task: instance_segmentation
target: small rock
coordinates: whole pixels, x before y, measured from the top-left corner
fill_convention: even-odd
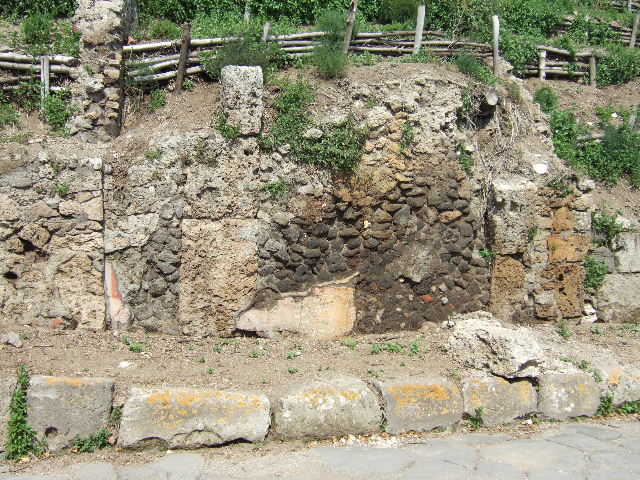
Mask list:
[[[5,334],[0,337],[0,343],[13,346],[17,348],[21,348],[23,345],[23,343],[18,334],[14,332],[10,332],[10,333]]]

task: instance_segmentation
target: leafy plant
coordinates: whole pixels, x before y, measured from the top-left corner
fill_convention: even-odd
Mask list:
[[[596,412],[596,415],[606,415],[614,413],[613,396],[609,394],[600,398],[600,403]]]
[[[103,429],[86,437],[82,437],[78,435],[74,438],[73,450],[82,453],[91,453],[97,450],[105,448],[110,446],[109,439],[112,433],[105,429]]]
[[[162,157],[163,153],[162,149],[158,147],[158,148],[153,149],[146,152],[145,153],[145,158],[152,161],[157,160],[158,160]]]
[[[29,367],[23,363],[19,368],[17,376],[17,387],[12,396],[9,408],[9,421],[7,427],[7,436],[5,457],[9,460],[18,460],[31,454],[39,456],[44,452],[44,443],[37,440],[35,430],[28,424],[27,401],[27,391],[29,387]]]
[[[465,172],[469,177],[473,176],[472,168],[474,163],[472,157],[466,151],[464,143],[458,145],[457,153],[459,161],[461,166]]]
[[[478,254],[484,259],[488,266],[491,266],[494,262],[497,255],[497,254],[487,248],[482,248],[484,249],[479,250]]]
[[[558,176],[551,179],[547,184],[547,186],[551,187],[563,197],[566,197],[574,193],[574,191],[567,181],[564,176]]]
[[[288,369],[288,373],[293,374],[300,372],[298,368],[291,367]]]
[[[620,222],[618,217],[622,213],[621,209],[613,213],[604,207],[592,213],[592,226],[595,231],[604,235],[606,239],[607,244],[611,246],[616,236],[621,233],[627,230]]]
[[[140,342],[136,341],[129,340],[131,339],[125,337],[123,341],[124,344],[128,346],[130,351],[136,353],[140,353],[144,350],[144,346],[145,345]]]
[[[399,143],[401,153],[407,150],[412,143],[415,133],[413,126],[410,121],[406,121],[401,125],[402,136]]]
[[[403,345],[401,345],[396,342],[390,342],[385,345],[385,350],[390,353],[398,354],[403,352]]]
[[[475,409],[475,414],[471,415],[467,418],[467,422],[470,427],[474,429],[478,429],[484,426],[484,417],[483,419],[484,411],[484,407],[480,406]]]
[[[122,408],[119,406],[115,406],[112,408],[111,415],[111,420],[114,425],[119,425],[121,421],[122,417]]]
[[[149,36],[154,39],[165,40],[178,39],[182,37],[182,28],[169,20],[157,18],[152,20],[148,28]]]
[[[625,83],[640,75],[640,51],[637,49],[633,49],[620,45],[611,44],[607,48],[606,55],[600,57],[597,72],[597,83],[600,87],[608,85],[619,84]]]
[[[71,104],[71,93],[67,90],[57,92],[53,92],[45,97],[43,114],[48,124],[55,130],[59,132],[64,132],[66,123],[77,110],[74,105]]]
[[[283,195],[292,188],[281,179],[280,180],[268,183],[263,187],[265,191],[269,194],[271,198],[275,198]]]
[[[605,263],[601,262],[590,256],[586,256],[584,263],[585,273],[584,286],[589,290],[595,291],[600,288],[608,271],[608,267]]]
[[[332,9],[328,9],[321,12],[317,19],[317,25],[319,29],[325,33],[313,51],[313,62],[321,76],[328,79],[343,77],[346,73],[346,69],[348,62],[347,54],[343,52],[342,47],[346,26],[345,15],[340,10]]]
[[[151,100],[149,106],[150,112],[154,112],[166,105],[167,99],[166,92],[162,89],[155,89],[151,91]]]
[[[216,128],[221,134],[224,138],[229,139],[234,139],[238,137],[240,133],[240,125],[233,125],[229,123],[227,117],[221,112],[219,112],[217,118],[216,124]]]
[[[461,53],[453,56],[453,62],[461,73],[468,75],[480,82],[487,85],[494,86],[496,85],[497,81],[496,77],[491,72],[478,58],[466,53]]]
[[[570,338],[575,333],[568,327],[567,320],[563,319],[559,321],[557,331],[559,335],[566,339]]]
[[[16,108],[10,103],[8,101],[7,97],[0,91],[0,127],[5,126],[11,126],[18,125],[20,121],[20,116]]]
[[[59,184],[56,188],[56,192],[59,196],[64,198],[65,197],[68,195],[69,191],[69,186],[66,184]]]
[[[373,354],[377,354],[381,353],[383,349],[382,345],[378,344],[374,344],[373,346],[372,344],[371,353]]]
[[[554,90],[550,87],[546,86],[542,87],[536,91],[533,98],[535,102],[539,104],[542,111],[548,114],[557,109],[558,103],[558,97]]]
[[[249,355],[250,358],[258,358],[262,356],[264,356],[265,352],[260,350],[252,350]]]
[[[214,79],[220,78],[222,68],[229,65],[252,66],[260,66],[265,73],[272,68],[284,65],[286,61],[285,53],[279,48],[275,42],[267,43],[261,41],[262,30],[248,28],[244,31],[238,33],[235,39],[226,43],[214,53],[206,54],[201,55],[201,62],[207,74]]]
[[[344,345],[353,350],[355,350],[357,346],[358,343],[357,340],[353,339],[345,339],[343,342]]]

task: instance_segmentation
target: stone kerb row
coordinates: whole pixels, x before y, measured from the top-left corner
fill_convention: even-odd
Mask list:
[[[330,438],[336,436],[376,433],[383,424],[388,433],[395,434],[411,431],[423,432],[455,425],[465,417],[476,414],[481,406],[485,426],[497,426],[534,413],[561,420],[579,416],[594,416],[604,390],[585,372],[563,373],[556,372],[540,375],[537,388],[527,379],[506,380],[500,377],[484,376],[465,377],[459,382],[436,376],[419,376],[374,383],[373,389],[360,379],[349,375],[337,375],[282,389],[269,398],[265,395],[200,388],[133,388],[124,405],[117,444],[126,448],[142,448],[150,446],[187,449],[222,445],[235,441],[261,442],[270,434],[284,440]],[[85,437],[102,429],[109,429],[115,381],[107,378],[66,378],[46,376],[33,376],[28,393],[29,420],[39,438],[45,438],[50,449],[56,451],[72,446],[76,436]],[[628,387],[619,397],[614,387],[621,384],[619,376],[608,378],[605,387],[613,388],[615,403],[640,398],[640,377],[626,375],[625,381],[634,391],[629,397]],[[0,419],[6,424],[8,402],[1,403]],[[9,385],[13,379],[4,379],[3,384]]]

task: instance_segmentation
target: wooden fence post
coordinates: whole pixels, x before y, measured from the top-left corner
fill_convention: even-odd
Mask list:
[[[268,39],[268,37],[270,30],[271,26],[271,22],[268,21],[264,23],[263,29],[262,42],[266,43]]]
[[[189,54],[190,36],[190,23],[183,23],[183,35],[181,45],[180,55],[178,63],[178,68],[176,78],[176,82],[175,93],[179,95],[182,91],[182,87],[188,58]]]
[[[355,23],[355,18],[359,0],[351,0],[351,3],[347,21],[347,26],[344,39],[343,50],[344,54],[348,53],[349,48],[351,41],[352,36]]]
[[[493,18],[493,72],[494,76],[498,76],[498,69],[499,47],[500,27],[499,18],[496,14]]]
[[[629,13],[632,9],[632,0],[628,0],[627,3],[627,11],[629,11]]]
[[[41,112],[44,112],[45,102],[46,98],[49,94],[50,90],[50,61],[49,57],[45,55],[40,58],[40,69],[41,91]]]
[[[420,50],[422,44],[422,40],[423,34],[426,9],[425,5],[420,5],[418,8],[416,28],[415,37],[414,41],[413,54],[418,54]]]
[[[634,48],[635,47],[638,30],[639,25],[640,21],[640,13],[636,13],[633,24],[629,47]]]
[[[596,57],[595,53],[591,53],[593,54],[589,57],[589,72],[590,84],[593,88],[597,86],[596,76],[597,74]]]
[[[547,51],[543,50],[539,52],[539,79],[544,81],[545,79],[546,81],[546,63]]]

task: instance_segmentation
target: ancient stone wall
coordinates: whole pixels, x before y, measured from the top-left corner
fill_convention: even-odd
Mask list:
[[[637,319],[638,306],[621,293],[640,278],[637,233],[621,234],[612,248],[591,252],[610,259],[612,272],[598,296],[589,296],[583,287],[585,255],[593,248],[590,210],[592,182],[554,175],[566,173],[543,141],[533,144],[542,151],[513,165],[470,144],[482,135],[499,135],[497,124],[461,132],[458,126],[464,83],[411,70],[394,81],[347,82],[335,103],[316,106],[314,135],[325,135],[317,126],[342,120],[349,113],[369,131],[361,163],[353,174],[339,174],[297,162],[287,144],[268,154],[258,147],[270,93],[264,94],[260,69],[236,67],[223,71],[221,112],[230,120],[246,127],[237,138],[225,138],[213,125],[184,133],[155,132],[150,138],[123,139],[117,148],[95,146],[95,157],[84,150],[51,158],[44,149],[29,153],[9,152],[0,159],[0,325],[23,324],[158,331],[172,334],[231,335],[236,327],[269,335],[271,329],[328,333],[314,325],[332,312],[339,332],[351,325],[362,332],[420,328],[427,321],[441,321],[454,314],[490,308],[499,318],[517,321],[583,317],[591,305],[603,310],[603,320]],[[457,155],[466,141],[468,152],[478,157],[474,178],[463,170]],[[264,186],[278,180],[290,188],[284,195],[272,197]],[[415,134],[410,142],[403,141],[408,128]]]

